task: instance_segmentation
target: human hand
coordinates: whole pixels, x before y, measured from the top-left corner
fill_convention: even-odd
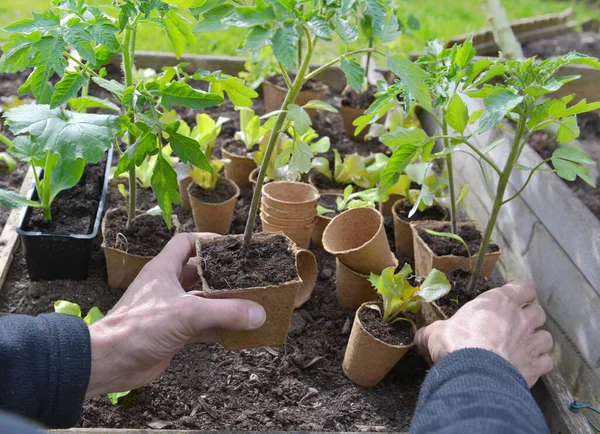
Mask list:
[[[546,313],[536,302],[536,293],[532,283],[525,281],[514,281],[502,287],[487,291],[462,307],[453,317],[444,321],[438,321],[418,331],[415,337],[415,341],[418,351],[423,354],[429,354],[435,363],[451,352],[469,348],[479,348],[491,351],[506,359],[518,369],[526,379],[528,386],[532,387],[539,378],[552,370],[554,364],[548,353],[552,350],[553,340],[549,332],[537,329],[543,326],[546,320]]]
[[[91,377],[86,396],[131,390],[149,383],[155,379],[167,368],[175,354],[179,352],[185,344],[220,341],[218,328],[236,330],[252,330],[262,326],[266,318],[264,310],[259,304],[245,300],[215,300],[203,298],[201,292],[186,293],[184,289],[191,287],[199,281],[195,261],[190,260],[195,254],[195,240],[199,237],[210,237],[215,235],[183,233],[173,238],[158,256],[147,264],[116,305],[104,318],[90,326],[92,357]]]

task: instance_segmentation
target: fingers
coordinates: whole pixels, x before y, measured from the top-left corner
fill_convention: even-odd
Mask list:
[[[179,274],[183,267],[188,263],[189,259],[196,256],[196,252],[195,243],[198,238],[211,238],[219,235],[208,233],[181,233],[172,238],[158,256],[153,260],[154,266],[160,267],[162,272]]]
[[[429,327],[425,327],[418,330],[414,337],[414,341],[418,354],[423,355],[429,355],[428,341],[430,336],[429,331]]]
[[[551,352],[553,347],[553,340],[552,335],[548,332],[544,330],[540,330],[534,334],[531,346],[534,355],[542,355],[547,354]]]
[[[519,280],[508,283],[498,290],[521,306],[531,303],[536,300],[536,293],[535,288],[531,282],[523,280]]]
[[[534,330],[540,328],[545,324],[546,320],[546,314],[542,307],[538,304],[534,303],[526,306],[523,309],[524,314],[526,319],[532,326]]]
[[[190,288],[197,284],[200,280],[196,263],[195,259],[190,259],[190,261],[185,265],[181,271],[180,276],[180,281],[183,288]]]
[[[264,323],[266,319],[266,314],[262,306],[251,301],[238,299],[208,299],[194,295],[189,294],[182,297],[179,308],[184,327],[189,331],[189,338],[191,342],[203,342],[202,338],[207,330],[216,329],[241,330],[253,330],[261,327]]]
[[[548,354],[543,354],[534,361],[531,367],[531,372],[525,376],[527,382],[530,389],[537,382],[540,377],[547,374],[552,371],[553,367],[553,362],[551,358]]]

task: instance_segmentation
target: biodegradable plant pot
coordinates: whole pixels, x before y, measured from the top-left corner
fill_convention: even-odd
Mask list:
[[[204,253],[209,249],[219,249],[219,244],[232,245],[239,251],[243,242],[243,235],[233,235],[208,239],[197,240],[197,265],[205,297],[211,299],[242,299],[251,300],[262,305],[266,313],[266,323],[257,330],[249,331],[236,331],[221,329],[220,333],[224,347],[229,350],[240,350],[244,349],[285,344],[288,330],[301,281],[298,276],[297,253],[296,247],[290,239],[281,234],[257,233],[252,236],[252,244],[285,246],[285,251],[292,255],[295,269],[295,277],[283,282],[271,285],[242,287],[238,288],[216,289],[212,287],[207,279],[207,270],[215,269],[215,264],[207,261]],[[231,261],[232,249],[227,249],[222,252],[223,261],[227,260]],[[263,261],[273,260],[273,255],[268,255]],[[233,260],[240,262],[238,257]]]
[[[335,216],[321,215],[317,215],[315,225],[313,231],[311,240],[315,245],[322,246],[322,241],[323,233],[326,228],[331,221]],[[322,193],[320,200],[328,198],[333,198],[334,203],[338,197],[343,197],[343,194],[333,193]]]
[[[395,202],[392,208],[392,212],[394,225],[394,231],[396,250],[398,254],[410,259],[414,259],[414,247],[413,232],[411,228],[411,221],[403,217],[399,212],[400,209],[406,205],[406,198],[402,198]],[[435,209],[437,210],[442,219],[433,221],[444,221],[447,215],[447,211],[443,207],[436,205]],[[432,220],[421,220],[418,222],[428,222]]]
[[[336,294],[338,302],[344,308],[354,310],[360,307],[363,303],[377,301],[378,295],[375,289],[369,281],[369,275],[361,274],[354,271],[345,266],[339,259],[336,259]]]
[[[314,216],[311,223],[298,226],[290,225],[289,227],[271,223],[265,215],[264,213],[261,213],[261,219],[263,230],[270,233],[282,233],[289,237],[300,249],[309,249],[311,237],[315,222]]]
[[[266,114],[281,109],[288,91],[287,88],[271,83],[267,78],[263,83],[263,96]],[[319,90],[301,90],[297,96],[295,102],[296,105],[302,106],[313,100],[321,100],[326,90],[327,86],[323,85]],[[307,109],[306,111],[313,120],[317,112],[315,109]]]
[[[292,211],[296,212],[303,211],[308,212],[309,209],[316,214],[316,208],[319,198],[319,193],[317,189],[310,185],[304,183],[298,182],[278,181],[269,183],[263,186],[262,195],[262,202],[269,207],[282,211]]]
[[[341,104],[339,110],[342,117],[346,134],[348,138],[359,141],[364,141],[365,137],[369,130],[369,127],[364,128],[358,135],[353,134],[357,128],[353,124],[354,121],[365,113],[366,109],[361,109],[346,105]],[[378,120],[377,119],[376,123],[383,124],[386,118],[382,118]]]
[[[226,164],[224,168],[224,173],[226,178],[232,181],[241,188],[247,188],[252,186],[249,180],[250,173],[257,168],[256,162],[254,160],[250,155],[240,155],[228,151],[228,147],[234,141],[232,140],[222,143],[221,152],[224,159],[230,160],[230,163]]]
[[[112,209],[107,211],[102,222],[102,230],[103,240],[102,247],[104,251],[107,266],[108,284],[111,287],[126,290],[135,279],[142,269],[155,256],[141,256],[129,253],[121,249],[108,246],[105,237],[105,231],[107,219],[119,209]],[[180,225],[177,216],[173,213],[172,218],[173,225],[175,229],[175,233],[179,233]]]
[[[56,234],[28,231],[23,229],[24,224],[31,215],[33,209],[28,207],[23,211],[16,229],[21,241],[29,276],[32,281],[43,280],[86,280],[88,276],[89,263],[94,242],[100,228],[105,204],[113,153],[112,147],[108,153],[102,188],[91,234]],[[27,194],[28,199],[37,199],[37,192],[34,185]]]
[[[394,194],[392,194],[391,196],[390,194],[388,201],[384,202],[380,202],[378,208],[380,212],[384,217],[388,217],[393,216],[392,207],[393,209],[393,207],[397,201],[403,199],[403,196]]]
[[[261,168],[257,167],[250,173],[248,180],[253,189],[254,187],[255,189],[257,182],[257,180],[260,169]],[[265,176],[264,180],[263,185],[267,183],[271,182],[271,179]]]
[[[261,215],[264,221],[272,225],[284,227],[303,227],[315,223],[316,217],[316,213],[313,213],[304,217],[295,218],[292,216],[289,218],[275,217],[270,214],[263,208],[261,211]]]
[[[181,200],[181,207],[187,211],[191,211],[190,198],[188,192],[188,187],[193,181],[192,177],[187,177],[179,181],[179,192]]]
[[[434,268],[444,273],[448,272],[455,269],[470,270],[474,268],[477,257],[476,252],[472,252],[472,257],[450,255],[442,256],[437,256],[422,238],[419,234],[419,229],[439,230],[439,226],[445,224],[441,222],[420,222],[411,224],[411,229],[413,233],[414,248],[415,270],[417,276],[422,277],[427,276]],[[496,264],[501,255],[501,249],[496,252],[489,252],[485,254],[481,274],[483,277],[490,278],[493,272]],[[458,223],[459,227],[472,224],[474,223]]]
[[[219,181],[228,184],[234,191],[234,195],[225,201],[214,203],[203,201],[193,195],[196,184],[192,183],[188,185],[188,195],[197,232],[211,232],[224,235],[229,233],[236,203],[240,193],[239,187],[231,180],[224,178],[220,178]]]
[[[349,268],[361,274],[380,273],[387,267],[396,267],[399,263],[390,249],[383,222],[383,217],[377,210],[370,208],[356,208],[348,210],[334,218],[328,225],[323,234],[323,245],[325,250],[334,255]]]
[[[265,212],[271,216],[287,220],[302,220],[310,218],[316,216],[316,208],[308,207],[309,208],[293,211],[285,210],[281,210],[277,208],[274,208],[266,204],[265,201],[261,199],[261,211]]]
[[[318,278],[318,265],[315,257],[309,250],[299,250],[297,254],[297,264],[299,276],[301,280],[301,283],[295,299],[294,307],[298,308],[302,306],[310,299]]]
[[[402,345],[393,345],[385,342],[374,336],[366,330],[360,318],[361,312],[365,309],[370,309],[368,306],[375,303],[369,302],[364,304],[357,310],[348,344],[345,354],[342,367],[344,372],[348,378],[357,384],[364,387],[373,387],[377,385],[398,362],[414,344]],[[416,325],[412,324],[413,333],[416,333]]]

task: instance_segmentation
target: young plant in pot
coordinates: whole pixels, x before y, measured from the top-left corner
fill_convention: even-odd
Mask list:
[[[363,157],[358,154],[351,154],[342,159],[337,149],[333,149],[334,156],[333,173],[331,169],[331,163],[326,157],[315,157],[312,161],[311,165],[313,170],[309,177],[309,183],[314,186],[322,193],[342,193],[348,185],[353,184],[363,188],[368,188],[372,185],[369,179],[370,174],[367,168],[366,160],[372,159]]]
[[[423,303],[431,303],[450,292],[450,285],[445,275],[437,270],[433,270],[421,283],[414,286],[410,283],[412,268],[407,264],[397,273],[394,267],[387,268],[379,275],[371,274],[370,281],[382,298],[382,303],[367,302],[357,310],[342,367],[346,376],[359,385],[366,387],[375,387],[399,361],[413,345],[414,334],[417,330],[412,316],[419,312]]]

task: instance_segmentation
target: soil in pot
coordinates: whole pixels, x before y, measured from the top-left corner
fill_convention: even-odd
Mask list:
[[[409,218],[409,214],[413,206],[409,201],[405,200],[401,207],[396,208],[396,211],[401,219],[407,222],[416,221],[440,221],[444,220],[447,214],[445,210],[440,206],[435,206],[427,209],[422,212],[418,210]]]
[[[368,109],[375,100],[375,95],[378,91],[377,86],[370,84],[367,90],[359,93],[353,89],[348,87],[341,95],[341,105],[347,106],[359,109]]]
[[[235,195],[236,191],[232,185],[222,179],[219,179],[215,188],[211,190],[206,190],[195,184],[189,190],[190,194],[196,199],[204,203],[216,204],[225,202],[232,198]]]
[[[432,235],[429,234],[422,229],[419,229],[419,234],[436,256],[462,256],[466,257],[470,254],[475,256],[479,251],[482,240],[482,236],[481,231],[477,229],[475,225],[464,225],[459,227],[458,234],[466,242],[469,251],[466,250],[462,243],[451,238]],[[492,253],[500,251],[498,245],[491,242],[488,245],[487,252]],[[451,224],[446,224],[436,229],[436,232],[451,232]]]
[[[324,217],[332,218],[339,214],[339,212],[337,209],[337,198],[342,196],[326,194],[320,196],[319,201],[319,205],[325,208],[329,209],[334,211],[321,215]]]
[[[310,183],[321,192],[330,191],[337,191],[342,192],[345,186],[339,185],[335,181],[328,178],[320,172],[312,171],[310,175]]]
[[[324,84],[319,81],[315,79],[310,79],[303,85],[301,91],[310,91],[317,92],[323,89]],[[287,84],[282,74],[277,74],[266,79],[272,84],[287,89]],[[295,81],[296,75],[292,73],[288,76],[293,83]]]
[[[122,250],[134,255],[147,257],[152,256],[156,256],[166,245],[174,235],[176,230],[175,227],[169,229],[161,216],[141,216],[136,219],[133,230],[129,231],[126,230],[127,216],[125,209],[120,209],[107,218],[104,233],[104,237],[107,246],[116,249]]]
[[[413,329],[411,323],[407,321],[400,321],[388,323],[383,322],[381,314],[377,311],[373,309],[362,309],[358,312],[360,320],[365,330],[378,339],[388,344],[397,346],[402,345],[406,346],[412,344],[414,337]]]
[[[220,148],[232,154],[243,157],[249,157],[248,153],[258,150],[258,144],[253,149],[249,151],[243,141],[232,139],[224,143]]]
[[[435,302],[441,310],[448,318],[452,316],[463,306],[481,294],[499,286],[491,279],[480,277],[473,293],[467,292],[472,273],[464,270],[453,270],[445,274],[451,285],[451,290],[446,296],[439,299]]]

